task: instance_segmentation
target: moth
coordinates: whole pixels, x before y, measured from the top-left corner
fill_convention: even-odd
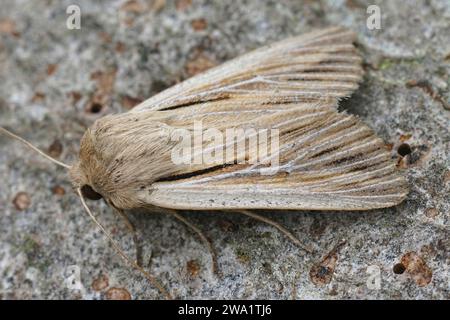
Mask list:
[[[79,159],[72,165],[66,165],[73,185],[92,218],[98,223],[87,207],[84,198],[95,200],[103,199],[112,207],[121,212],[132,209],[161,210],[202,210],[235,210],[265,220],[250,210],[257,209],[290,210],[365,210],[395,206],[404,199],[408,191],[405,179],[397,170],[383,141],[355,116],[337,110],[338,102],[353,93],[363,76],[362,60],[354,45],[355,33],[341,27],[331,27],[284,40],[250,52],[178,84],[150,98],[126,113],[105,116],[99,119],[84,134],[80,143]],[[179,142],[173,139],[174,131],[182,129],[192,132],[196,121],[201,121],[204,130],[211,128],[224,135],[227,127],[260,130],[277,130],[276,167],[272,174],[262,174],[261,169],[270,166],[265,162],[249,163],[240,160],[249,159],[258,152],[257,147],[246,146],[242,150],[233,152],[231,158],[219,158],[212,162],[173,163],[173,151]],[[200,148],[188,155],[188,160],[208,150],[235,145],[242,136],[232,140],[200,141]],[[137,268],[136,262],[127,260]]]

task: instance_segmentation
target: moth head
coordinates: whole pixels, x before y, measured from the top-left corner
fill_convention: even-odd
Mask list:
[[[70,168],[70,174],[73,186],[76,189],[80,189],[81,193],[86,199],[93,200],[99,200],[104,198],[102,194],[96,191],[95,187],[92,186],[89,178],[86,174],[80,167],[80,162],[78,162]]]
[[[82,172],[80,172],[79,163],[75,166],[74,164],[70,170],[70,174],[72,178],[72,182],[74,186],[75,189],[80,189],[80,190],[82,194],[86,199],[93,200],[98,200],[103,199],[103,196],[92,187],[87,180]]]
[[[70,168],[69,173],[74,189],[79,189],[81,193],[86,199],[93,200],[99,200],[105,198],[95,185],[94,187],[92,179],[90,179],[89,172],[86,168],[86,164],[79,160]],[[84,136],[82,140],[84,140]],[[81,156],[81,149],[80,154]]]
[[[98,200],[103,199],[109,203],[113,203],[113,193],[108,188],[108,184],[105,184],[106,177],[105,176],[105,169],[102,165],[101,156],[95,146],[95,141],[91,130],[88,129],[81,140],[80,145],[80,150],[79,159],[70,169],[69,173],[74,188],[79,189],[81,193],[86,199],[93,200]]]
[[[167,142],[167,135],[162,133],[160,124],[152,119],[147,119],[130,114],[106,116],[97,120],[92,127],[87,130],[80,141],[79,159],[70,170],[70,175],[74,189],[79,189],[85,198],[95,200],[103,199],[110,205],[116,208],[125,210],[138,208],[144,206],[144,194],[150,192],[153,182],[158,179],[162,172],[167,172],[164,166],[171,165],[170,158],[161,158],[165,155],[170,155],[171,146]]]

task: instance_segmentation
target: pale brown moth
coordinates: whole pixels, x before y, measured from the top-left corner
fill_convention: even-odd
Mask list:
[[[82,137],[78,161],[70,166],[60,163],[69,169],[71,179],[87,211],[110,239],[118,252],[168,296],[167,292],[147,273],[124,254],[92,214],[84,201],[84,197],[95,200],[103,199],[120,213],[130,209],[166,210],[191,227],[206,241],[202,233],[174,210],[235,210],[272,224],[298,243],[294,236],[280,226],[248,210],[255,209],[296,210],[367,210],[398,205],[407,195],[407,186],[404,178],[397,170],[382,140],[356,117],[336,110],[339,100],[350,95],[358,86],[363,74],[362,61],[353,44],[356,35],[342,27],[332,27],[285,40],[259,49],[239,57],[178,84],[145,101],[126,113],[106,116],[98,120]],[[191,129],[195,120],[201,120],[205,128],[213,127],[223,131],[229,127],[266,129],[275,128],[279,130],[278,166],[276,174],[264,175],[259,171],[263,165],[243,164],[236,160],[250,157],[256,150],[249,147],[241,154],[236,153],[232,161],[212,164],[174,164],[170,155],[177,142],[169,138],[178,127]],[[17,137],[3,129],[4,133]]]

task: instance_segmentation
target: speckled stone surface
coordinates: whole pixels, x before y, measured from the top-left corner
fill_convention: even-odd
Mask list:
[[[267,212],[263,214],[285,225],[304,243],[313,243],[320,249],[314,254],[306,254],[271,227],[237,214],[215,213],[182,213],[206,232],[217,251],[221,277],[211,274],[208,250],[191,231],[169,216],[141,212],[132,214],[143,248],[143,260],[150,270],[176,298],[363,299],[450,299],[449,255],[450,193],[450,2],[446,0],[410,1],[171,1],[51,1],[2,0],[0,10],[0,123],[66,162],[75,161],[82,132],[98,118],[109,113],[126,111],[138,102],[195,73],[264,44],[316,28],[337,24],[347,26],[358,33],[358,46],[364,56],[366,75],[360,89],[339,107],[359,116],[388,144],[410,184],[410,194],[402,204],[393,208],[368,212]],[[0,135],[0,297],[4,299],[105,299],[110,298],[159,299],[163,296],[144,279],[123,262],[84,212],[65,171],[44,160],[10,139]],[[134,257],[133,242],[123,222],[103,203],[89,203],[92,208],[129,254]],[[76,3],[81,9],[81,31],[66,28],[66,7]],[[381,30],[369,30],[366,26],[368,4],[378,4],[382,14]],[[396,154],[402,142],[402,153],[412,151],[403,158]]]

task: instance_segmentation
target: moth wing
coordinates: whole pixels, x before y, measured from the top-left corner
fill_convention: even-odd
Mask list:
[[[254,121],[263,127],[270,122],[273,129],[279,129],[279,147],[276,149],[279,161],[274,167],[272,163],[258,162],[254,164],[229,164],[199,168],[184,175],[177,175],[161,179],[153,184],[150,191],[141,195],[144,202],[157,206],[180,209],[284,209],[339,210],[364,210],[394,206],[402,201],[407,193],[406,181],[399,173],[383,141],[379,138],[355,116],[337,112],[333,105],[303,106],[283,111]],[[254,151],[247,149],[247,155]],[[269,158],[274,154],[268,153]]]
[[[314,32],[259,49],[185,81],[145,101],[129,112],[162,111],[159,120],[169,127],[188,128],[194,120],[202,120],[206,127],[213,127],[225,133],[225,128],[231,126],[249,126],[257,129],[272,128],[279,129],[279,164],[271,169],[277,173],[261,175],[261,169],[268,169],[260,165],[228,163],[224,161],[215,165],[202,163],[194,166],[178,166],[174,173],[162,177],[152,184],[149,190],[140,191],[141,202],[162,207],[181,209],[265,209],[362,210],[393,206],[402,201],[407,192],[405,180],[397,171],[383,142],[366,126],[354,116],[336,112],[336,104],[339,99],[349,95],[356,87],[362,75],[361,60],[352,44],[354,34],[342,28],[336,27]],[[254,150],[246,150],[249,157]]]
[[[354,33],[342,27],[332,27],[291,38],[269,45],[248,53],[186,80],[152,97],[133,108],[130,112],[137,112],[153,110],[171,110],[182,107],[187,108],[200,103],[215,101],[226,101],[233,100],[237,106],[249,103],[312,103],[325,100],[337,100],[348,95],[355,89],[362,75],[361,60],[352,43],[356,37]]]

